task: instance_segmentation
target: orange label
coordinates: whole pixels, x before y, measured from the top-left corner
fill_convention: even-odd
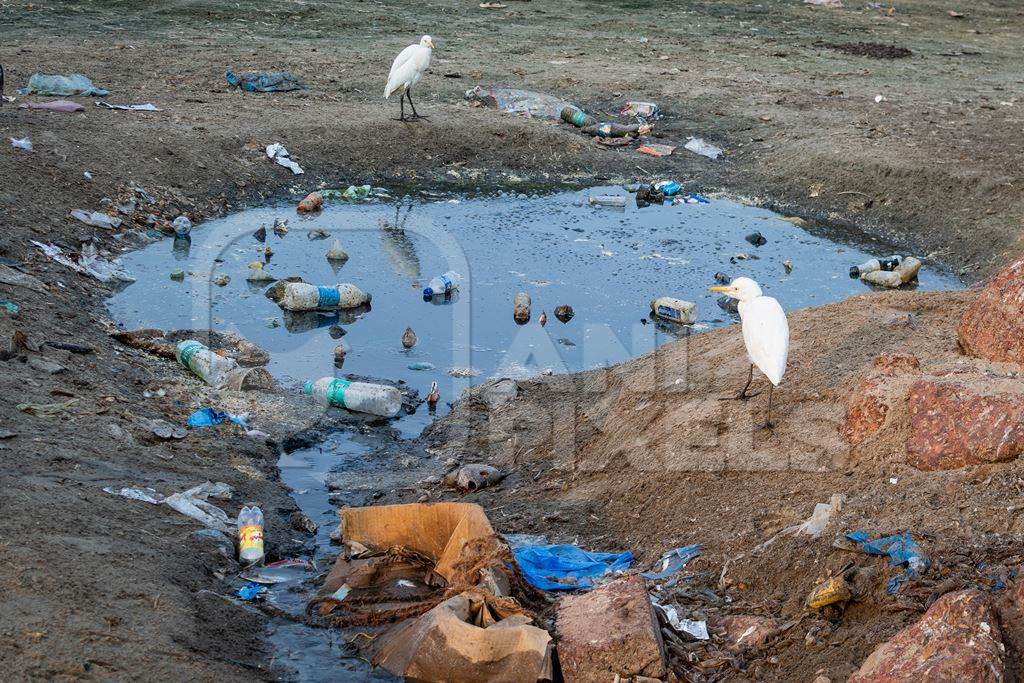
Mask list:
[[[249,525],[241,527],[238,531],[240,553],[252,549],[257,549],[262,555],[264,541],[263,530],[262,526],[258,525]]]

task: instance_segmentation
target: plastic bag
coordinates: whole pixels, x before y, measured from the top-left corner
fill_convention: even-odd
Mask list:
[[[36,73],[31,76],[27,88],[27,94],[54,96],[66,96],[77,95],[102,97],[108,95],[110,91],[96,87],[90,79],[82,74],[60,75],[51,75]]]

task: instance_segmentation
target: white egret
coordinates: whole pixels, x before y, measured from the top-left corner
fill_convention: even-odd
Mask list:
[[[400,116],[397,120],[406,121],[404,114],[404,102],[407,97],[412,109],[414,118],[428,118],[417,114],[411,98],[411,89],[421,78],[429,66],[434,45],[429,35],[424,35],[418,44],[408,46],[400,52],[393,62],[384,91],[384,98],[388,99],[393,92],[400,92]]]
[[[722,293],[737,300],[745,346],[751,363],[747,381],[736,399],[744,399],[757,394],[746,394],[753,379],[753,369],[755,365],[763,372],[770,382],[766,426],[771,428],[772,389],[781,382],[785,372],[789,348],[789,327],[785,313],[776,299],[764,296],[758,284],[750,278],[742,277],[732,280],[728,286],[709,287],[709,291]]]

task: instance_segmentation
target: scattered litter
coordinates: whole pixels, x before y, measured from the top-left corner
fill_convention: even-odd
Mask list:
[[[415,371],[427,371],[435,369],[435,367],[432,363],[426,362],[415,362],[408,365],[408,369]]]
[[[265,93],[272,92],[283,92],[306,89],[289,71],[267,72],[241,72],[237,74],[230,69],[225,72],[226,82],[233,87],[238,87],[244,91]]]
[[[869,541],[870,535],[865,532],[852,532],[846,534],[846,538],[855,543],[864,551],[872,555],[879,555],[888,556],[891,566],[907,565],[906,571],[903,575],[895,577],[889,582],[886,592],[891,595],[897,591],[903,583],[910,579],[916,578],[930,567],[930,561],[919,546],[913,539],[910,532],[881,538],[874,541]]]
[[[234,523],[223,510],[208,502],[207,498],[213,498],[221,500],[230,500],[232,493],[232,489],[228,484],[221,482],[213,483],[208,481],[202,484],[182,492],[173,494],[165,498],[162,502],[179,512],[200,522],[206,527],[213,528],[229,534]]]
[[[179,362],[208,384],[216,388],[220,388],[226,385],[231,377],[239,368],[237,363],[234,359],[218,355],[200,342],[193,340],[183,340],[175,346],[175,356]]]
[[[171,280],[178,281],[183,281],[185,278],[185,272],[179,269],[171,272],[169,276]]]
[[[879,94],[874,97],[875,104],[876,103],[880,103],[884,101],[887,101],[887,98],[883,95]]]
[[[43,110],[68,113],[84,111],[85,107],[75,102],[64,100],[55,100],[47,102],[30,102],[19,105],[19,108],[36,110]]]
[[[448,376],[459,378],[470,378],[480,375],[480,371],[471,367],[451,367],[447,372]]]
[[[95,245],[89,244],[83,245],[78,262],[73,261],[63,253],[62,249],[52,244],[45,244],[32,240],[32,244],[38,247],[47,257],[77,272],[91,276],[102,282],[106,283],[116,280],[126,282],[134,282],[134,278],[120,266],[119,260],[106,261],[98,258]]]
[[[310,213],[322,209],[323,203],[323,196],[318,192],[311,192],[306,197],[301,200],[297,206],[297,212],[301,214]]]
[[[244,416],[230,414],[207,407],[197,410],[190,415],[187,421],[188,427],[205,427],[218,425],[227,420],[246,429],[248,428],[247,422]]]
[[[240,574],[240,578],[249,582],[265,585],[271,585],[301,580],[307,577],[311,571],[315,570],[315,565],[310,561],[295,559],[285,559]]]
[[[19,139],[11,137],[9,139],[13,147],[29,151],[33,151],[33,146],[31,140],[27,137]]]
[[[221,273],[217,273],[211,280],[212,284],[223,287],[230,283],[230,278],[227,274]]]
[[[745,236],[745,240],[749,243],[755,246],[762,246],[767,243],[767,239],[759,232],[754,232]]]
[[[804,4],[837,8],[843,8],[842,0],[804,0]]]
[[[461,276],[453,270],[449,270],[439,276],[434,276],[423,291],[424,300],[430,300],[435,295],[448,295],[459,289],[461,282]]]
[[[697,640],[709,640],[710,636],[707,630],[707,626],[706,621],[700,621],[681,618],[676,607],[671,605],[662,605],[652,601],[655,608],[661,611],[667,621],[676,632],[685,633]]]
[[[585,134],[597,136],[601,138],[617,138],[631,136],[638,136],[647,134],[652,128],[646,124],[622,124],[615,122],[601,122],[585,126],[580,130]]]
[[[94,103],[98,106],[113,110],[139,111],[152,112],[163,111],[150,103],[142,104],[131,104],[127,105],[119,104],[113,104],[103,101],[97,101]]]
[[[426,401],[428,405],[428,412],[433,415],[436,410],[436,405],[440,398],[439,390],[436,381],[433,381],[429,392],[426,397]]]
[[[576,106],[570,105],[563,108],[560,112],[560,119],[578,128],[594,125],[597,121]]]
[[[541,546],[524,546],[513,551],[515,558],[527,581],[536,588],[549,591],[587,589],[593,588],[597,579],[626,571],[635,559],[631,552],[615,553],[587,552],[574,545],[564,544]]]
[[[102,490],[109,494],[116,495],[135,500],[152,504],[160,504],[163,500],[163,496],[161,496],[154,490],[150,488],[130,487],[126,487],[119,489],[115,489],[112,487],[107,487]]]
[[[531,317],[531,297],[526,292],[520,292],[515,295],[513,302],[513,317],[515,322],[520,325],[528,323]]]
[[[237,535],[239,542],[239,560],[250,564],[258,563],[264,559],[264,516],[261,509],[255,505],[245,505],[240,511],[237,522]]]
[[[402,346],[406,349],[411,349],[417,344],[417,336],[410,326],[408,325],[401,338]]]
[[[678,194],[682,189],[679,183],[674,180],[662,180],[653,184],[651,188],[653,192],[662,194],[666,197],[669,197]]]
[[[371,295],[365,293],[355,285],[350,283],[340,283],[334,286],[318,286],[302,282],[287,282],[283,288],[283,295],[278,303],[281,308],[288,311],[303,311],[345,309],[355,308],[370,303],[372,299]]]
[[[838,575],[831,578],[815,587],[808,596],[805,604],[808,609],[818,609],[839,603],[845,603],[851,599],[852,593],[848,584],[842,575]]]
[[[650,571],[643,574],[644,578],[651,580],[662,580],[683,569],[689,562],[702,554],[703,544],[693,544],[668,551],[655,564]]]
[[[101,212],[89,212],[79,209],[75,209],[70,212],[70,216],[90,226],[108,229],[114,229],[120,226],[122,222],[120,218],[110,216]]]
[[[677,147],[664,144],[649,143],[638,148],[637,151],[641,153],[654,157],[659,157],[668,156],[672,154]]]
[[[902,262],[903,258],[899,255],[894,255],[880,259],[878,258],[871,259],[859,265],[850,267],[849,274],[851,278],[858,278],[871,272],[880,271],[892,271]]]
[[[187,235],[191,232],[193,226],[191,221],[186,215],[177,216],[172,223],[172,227],[175,233],[178,237],[183,237]]]
[[[182,427],[174,424],[162,419],[154,419],[139,417],[136,421],[140,427],[152,433],[159,438],[166,440],[171,439],[179,440],[185,438],[189,432]]]
[[[650,301],[651,316],[670,322],[681,324],[694,324],[697,319],[697,307],[695,303],[671,297],[661,297]]]
[[[311,395],[316,402],[325,407],[330,406],[344,408],[351,411],[370,414],[388,418],[396,416],[401,408],[402,394],[396,387],[386,385],[360,382],[355,382],[333,377],[324,377],[314,382],[307,382],[303,390],[305,394]]]
[[[560,98],[551,95],[525,90],[506,88],[489,88],[482,86],[477,86],[465,92],[465,98],[472,102],[508,113],[521,114],[532,117],[540,117],[555,120],[559,119],[563,109],[571,104]]]
[[[688,204],[710,204],[710,200],[696,193],[688,193],[687,195],[674,198],[673,205]]]
[[[784,269],[787,274],[792,273],[794,265],[792,261],[788,259],[783,261],[783,265]]]
[[[867,283],[892,288],[897,288],[912,281],[916,280],[922,264],[919,260],[913,257],[906,257],[890,272],[878,270],[861,274],[861,280]]]
[[[601,206],[617,208],[625,208],[625,197],[616,195],[597,195],[588,197],[588,203],[592,206]]]
[[[840,512],[845,501],[845,496],[841,494],[833,494],[829,503],[820,503],[816,504],[811,516],[800,524],[788,529],[793,533],[802,534],[817,538],[822,534],[834,514]]]
[[[555,317],[564,324],[569,322],[574,316],[574,310],[572,306],[568,305],[560,305],[554,308],[554,313]]]
[[[4,300],[0,300],[0,306],[5,310],[12,315],[17,315],[20,311],[20,307],[16,304],[12,302]]]
[[[716,159],[723,154],[723,150],[715,146],[705,142],[702,138],[691,138],[684,146],[687,150],[704,156],[711,159]]]
[[[28,403],[21,403],[16,406],[18,410],[33,415],[41,417],[49,417],[64,413],[79,402],[79,399],[75,398],[65,401],[46,404]]]
[[[472,464],[465,465],[445,476],[445,484],[467,491],[475,491],[499,483],[504,479],[505,475],[497,469],[489,465]]]
[[[238,590],[236,594],[240,598],[247,601],[254,601],[264,594],[269,591],[266,587],[254,582],[248,582]]]
[[[333,189],[320,190],[321,197],[325,200],[338,200],[353,201],[367,199],[373,195],[373,189],[371,185],[350,185],[345,190]]]
[[[31,76],[25,93],[32,95],[57,96],[70,96],[75,95],[103,97],[111,93],[107,90],[97,88],[89,78],[81,74],[61,75],[49,75],[37,73]]]
[[[634,116],[643,120],[649,120],[661,118],[660,108],[655,102],[627,101],[625,107],[621,110],[620,114],[626,116]]]
[[[273,160],[279,165],[289,169],[296,175],[305,173],[298,163],[291,159],[287,150],[281,143],[274,143],[266,147],[266,151],[267,157]]]

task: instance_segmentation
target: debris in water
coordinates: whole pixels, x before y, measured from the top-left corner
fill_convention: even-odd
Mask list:
[[[470,367],[453,367],[448,370],[447,375],[458,378],[467,378],[479,376],[480,371]]]
[[[310,192],[305,198],[301,200],[297,206],[297,212],[301,214],[314,212],[322,209],[323,203],[323,196],[318,192]]]
[[[401,338],[402,345],[406,349],[411,349],[417,344],[417,337],[412,328],[407,326],[407,327]]]
[[[746,235],[744,239],[751,244],[755,246],[762,246],[767,243],[767,239],[759,232],[754,232]]]
[[[428,408],[430,413],[433,414],[436,409],[437,403],[440,397],[437,382],[433,381],[431,385],[430,391],[426,397]]]
[[[531,298],[526,292],[520,292],[515,295],[513,303],[514,313],[514,321],[520,325],[524,325],[529,322],[531,315]]]
[[[555,317],[564,324],[569,322],[574,316],[574,311],[572,306],[568,305],[559,305],[554,310]]]

